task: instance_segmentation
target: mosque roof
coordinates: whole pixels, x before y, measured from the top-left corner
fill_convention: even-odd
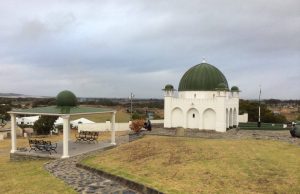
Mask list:
[[[212,65],[207,63],[202,63],[197,65],[196,65],[189,69],[182,77],[180,81],[178,91],[214,91],[220,86],[224,87],[224,89],[228,89],[228,83],[225,76],[223,74],[219,69]]]

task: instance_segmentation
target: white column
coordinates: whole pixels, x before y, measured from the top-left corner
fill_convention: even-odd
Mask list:
[[[166,128],[170,128],[172,127],[171,118],[171,113],[172,97],[170,96],[165,95],[164,100],[164,127]]]
[[[15,153],[17,151],[16,146],[16,115],[14,114],[10,114],[11,118],[11,143],[12,147],[11,149],[11,153]]]
[[[116,112],[113,112],[112,117],[112,121],[111,125],[112,123],[111,130],[111,143],[112,145],[116,145],[115,138],[115,118]]]
[[[66,115],[62,117],[63,119],[63,154],[61,158],[69,158],[69,139],[70,123],[70,116],[68,115]]]

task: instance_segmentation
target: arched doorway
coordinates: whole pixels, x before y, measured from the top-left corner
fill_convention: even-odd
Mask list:
[[[203,113],[203,129],[211,130],[215,130],[216,126],[216,113],[213,109],[209,108],[210,109],[206,109]]]
[[[179,108],[174,108],[172,111],[171,116],[172,114],[171,119],[171,126],[174,127],[183,127],[183,111]]]
[[[233,113],[233,127],[237,127],[238,123],[237,125],[237,113],[236,108],[234,108]]]
[[[232,108],[230,108],[229,115],[229,128],[232,128],[233,124],[233,115]]]
[[[190,109],[187,113],[187,128],[199,128],[199,124],[200,116],[198,110],[194,108]]]

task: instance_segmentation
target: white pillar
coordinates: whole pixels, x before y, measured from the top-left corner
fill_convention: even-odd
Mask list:
[[[63,154],[61,158],[69,158],[69,139],[70,123],[70,116],[68,115],[66,115],[62,117],[63,119]]]
[[[10,114],[11,118],[11,143],[12,147],[11,149],[11,153],[15,153],[17,151],[16,146],[16,115],[14,114]]]
[[[112,121],[111,125],[112,123],[111,130],[111,143],[112,145],[116,145],[115,138],[115,118],[116,112],[113,112],[112,117]]]

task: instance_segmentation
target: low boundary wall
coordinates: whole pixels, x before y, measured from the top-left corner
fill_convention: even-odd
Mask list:
[[[111,129],[112,123],[109,121],[104,122],[106,123],[98,123],[80,124],[78,126],[78,131],[111,131]],[[130,131],[130,127],[131,121],[127,122],[129,123],[115,123],[115,130],[118,131]],[[151,120],[149,121],[153,124],[163,124],[164,120]]]

